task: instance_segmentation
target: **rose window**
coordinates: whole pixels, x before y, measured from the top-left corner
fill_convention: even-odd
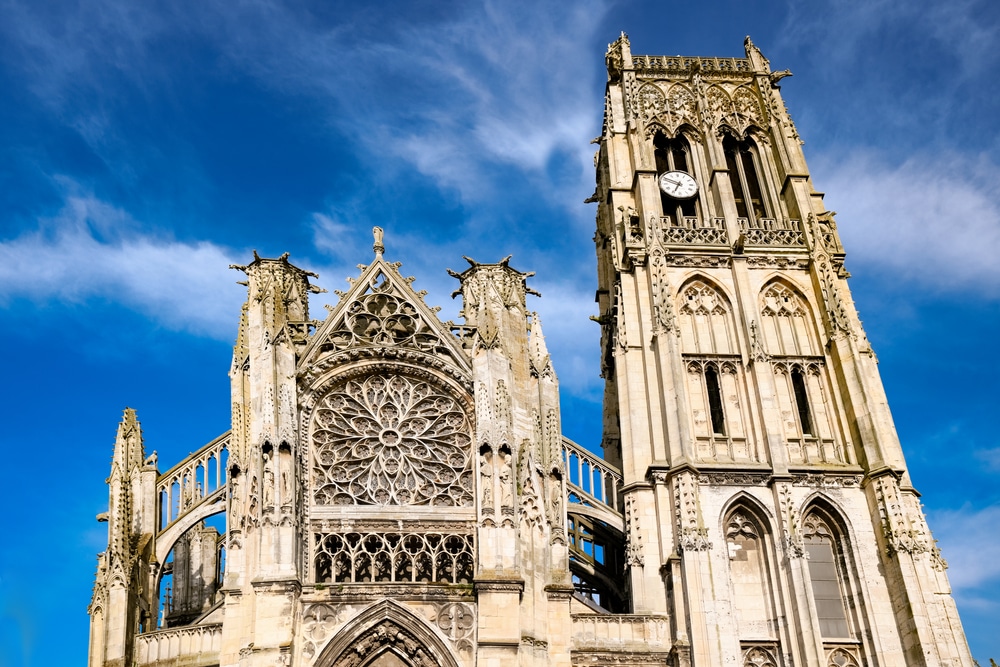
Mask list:
[[[461,405],[453,398],[429,383],[401,375],[377,374],[340,383],[320,401],[315,413],[312,439],[314,452],[315,503],[322,505],[404,505],[467,506],[472,504],[471,443],[469,420]]]

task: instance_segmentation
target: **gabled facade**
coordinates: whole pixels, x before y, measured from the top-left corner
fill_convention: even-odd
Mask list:
[[[745,59],[633,56],[625,35],[609,47],[605,119],[596,160],[598,293],[604,399],[603,459],[562,437],[557,380],[537,316],[527,306],[529,272],[473,261],[457,278],[464,323],[443,323],[385,253],[382,230],[375,228],[374,257],[321,322],[309,317],[313,275],[279,257],[243,265],[248,295],[241,314],[232,365],[232,429],[164,473],[145,455],[136,413],[127,409],[118,431],[109,483],[109,549],[101,555],[91,608],[90,667],[148,665],[454,666],[503,665],[973,666],[944,570],[905,467],[873,356],[852,303],[835,223],[814,189],[778,87],[782,78],[748,39]]]

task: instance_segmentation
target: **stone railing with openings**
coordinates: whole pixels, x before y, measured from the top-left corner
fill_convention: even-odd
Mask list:
[[[668,216],[660,218],[664,244],[724,245],[728,245],[728,238],[723,217],[709,218],[702,223],[698,217],[686,216],[679,222]]]
[[[638,75],[665,72],[688,73],[696,64],[702,73],[725,73],[749,75],[753,73],[753,67],[748,59],[736,58],[666,56],[632,55],[632,66]]]
[[[188,667],[200,667],[219,664],[222,634],[222,624],[213,624],[166,629],[137,635],[135,642],[135,665],[156,665],[160,667],[173,667],[174,665]]]
[[[227,480],[227,458],[230,433],[226,433],[209,443],[201,449],[193,453],[169,470],[158,477],[156,487],[159,506],[159,527],[161,531],[167,528],[177,520],[224,488]]]
[[[317,583],[376,583],[471,584],[474,569],[473,540],[471,535],[452,533],[414,533],[353,532],[314,535],[314,575]]]
[[[567,438],[563,438],[563,452],[570,502],[589,504],[606,508],[617,514],[621,514],[619,495],[622,484],[622,476],[621,472],[594,453],[587,450]]]
[[[668,650],[671,645],[669,634],[669,616],[602,614],[573,614],[573,645],[575,650],[625,650],[630,648],[644,650]]]
[[[739,228],[744,237],[746,246],[806,247],[801,222],[793,219],[779,220],[771,218],[759,218],[752,221],[746,218],[738,218]]]

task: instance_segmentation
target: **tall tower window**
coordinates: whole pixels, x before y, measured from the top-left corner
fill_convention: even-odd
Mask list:
[[[838,551],[835,537],[828,525],[817,513],[811,513],[804,522],[804,545],[809,557],[808,564],[811,585],[822,638],[844,638],[851,637],[843,591],[843,583],[838,560]]]
[[[723,140],[723,145],[738,215],[752,223],[761,219],[770,217],[760,182],[756,156],[756,147],[751,140],[738,141],[728,136]]]
[[[775,616],[773,589],[768,567],[769,539],[765,523],[748,507],[736,506],[728,515],[724,525],[731,580],[732,601],[736,616],[739,636],[742,641],[770,638],[773,634]],[[764,660],[755,662],[749,661],[744,663],[762,667],[776,663]],[[777,648],[772,645],[768,649]]]
[[[719,381],[718,373],[714,365],[709,365],[705,372],[706,386],[708,397],[713,432],[718,435],[725,435],[726,433],[721,389]]]
[[[654,139],[654,155],[657,173],[661,174],[669,171],[682,171],[690,174],[690,154],[688,142],[681,136],[671,139],[658,132]],[[673,199],[661,191],[660,195],[662,208],[664,217],[670,218],[670,226],[685,226],[685,218],[698,220],[697,198],[682,200]]]
[[[802,370],[800,367],[795,367],[791,373],[791,380],[802,433],[806,435],[810,435],[814,433],[810,411],[807,392]]]

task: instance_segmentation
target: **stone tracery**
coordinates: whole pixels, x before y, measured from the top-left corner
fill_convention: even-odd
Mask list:
[[[404,505],[469,506],[473,503],[470,424],[465,411],[454,398],[428,382],[402,375],[381,372],[359,378],[351,378],[337,384],[319,403],[314,414],[313,447],[314,502],[319,505]]]
[[[452,533],[412,533],[351,532],[342,534],[315,534],[316,552],[314,559],[314,574],[317,582],[356,583],[380,582],[415,583],[471,583],[474,560],[471,535]]]
[[[393,292],[393,285],[380,273],[371,278],[367,291],[347,306],[341,326],[330,332],[328,340],[335,348],[340,349],[364,345],[387,346],[406,346],[428,351],[435,349],[440,345],[439,334],[424,319],[413,304]]]

